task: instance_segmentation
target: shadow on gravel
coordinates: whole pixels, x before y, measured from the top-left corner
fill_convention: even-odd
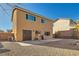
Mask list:
[[[0,49],[0,54],[3,53],[11,51],[10,50],[3,48],[5,49]]]
[[[10,51],[9,49],[4,48],[4,47],[0,42],[0,53],[4,53]]]
[[[40,44],[40,45],[45,46],[58,48],[68,49],[75,50],[79,50],[79,43],[77,46],[76,42],[78,42],[72,39],[66,39],[68,40],[64,39],[60,41],[49,42],[44,44]]]
[[[3,46],[0,42],[0,48],[3,48]]]
[[[68,40],[64,39],[59,41],[54,41],[45,43],[37,44],[27,42],[23,42],[23,43],[27,43],[30,44],[43,46],[52,47],[59,48],[68,49],[75,50],[79,50],[79,45],[76,45],[75,43],[76,41],[72,39],[66,39]]]

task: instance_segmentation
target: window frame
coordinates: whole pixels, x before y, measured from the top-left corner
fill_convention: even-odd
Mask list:
[[[36,17],[34,15],[30,14],[26,14],[26,19],[30,21],[36,21]],[[34,17],[33,18],[33,19],[30,18]]]
[[[49,36],[50,36],[50,32],[45,32],[44,35]]]
[[[43,24],[47,23],[47,20],[46,20],[42,18],[41,19],[41,23]]]

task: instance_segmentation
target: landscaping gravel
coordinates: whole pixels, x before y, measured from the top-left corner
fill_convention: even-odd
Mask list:
[[[1,53],[0,52],[0,56],[79,56],[79,49],[78,51],[79,46],[76,46],[76,47],[72,45],[73,44],[71,43],[75,41],[70,39],[71,40],[63,40],[65,39],[62,40],[55,42],[56,41],[47,43],[36,45],[26,46],[22,46],[19,44],[17,43],[19,42],[3,42],[1,43],[5,48],[9,50],[9,51]],[[70,46],[71,46],[71,47],[70,48]],[[72,48],[73,47],[75,48]]]

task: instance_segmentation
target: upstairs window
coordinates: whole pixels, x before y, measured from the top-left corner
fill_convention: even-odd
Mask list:
[[[45,19],[41,19],[41,23],[46,23],[46,20]]]
[[[26,18],[27,20],[36,21],[36,17],[30,14],[28,14],[30,15],[26,14]]]

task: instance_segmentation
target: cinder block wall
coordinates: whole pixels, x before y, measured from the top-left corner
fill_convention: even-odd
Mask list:
[[[73,38],[74,36],[74,31],[72,30],[69,30],[65,31],[60,31],[55,34],[55,37],[60,38],[65,38],[63,39],[68,38]]]
[[[75,31],[74,34],[74,38],[79,39],[79,31]]]
[[[13,33],[5,32],[0,32],[0,41],[8,41],[9,38],[13,36]]]
[[[66,38],[73,39],[79,39],[79,31],[69,30],[67,31],[60,31],[55,34],[54,33],[55,38],[63,38],[66,39],[64,38],[68,39]]]

